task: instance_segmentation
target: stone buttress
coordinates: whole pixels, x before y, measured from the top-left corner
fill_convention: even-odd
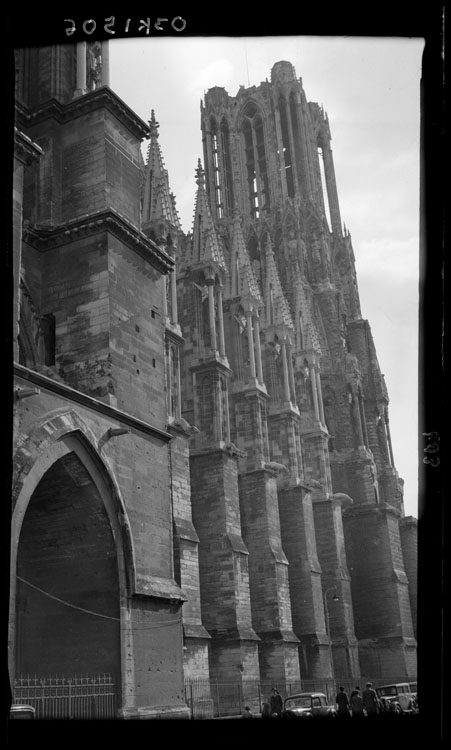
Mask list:
[[[199,161],[197,172],[197,194],[192,239],[187,245],[179,277],[179,317],[185,340],[182,382],[184,417],[198,429],[191,440],[190,459],[193,523],[199,538],[199,557],[202,621],[210,636],[210,676],[219,681],[241,680],[245,677],[259,678],[257,637],[253,626],[249,585],[249,552],[243,540],[239,501],[238,474],[238,459],[243,453],[230,441],[229,401],[229,384],[231,373],[226,353],[223,312],[223,290],[227,272],[221,244],[216,234],[205,191],[204,174]]]

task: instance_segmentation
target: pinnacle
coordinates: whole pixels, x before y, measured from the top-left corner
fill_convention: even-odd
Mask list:
[[[159,132],[158,131],[159,127],[159,123],[156,121],[155,116],[155,112],[153,108],[151,111],[151,118],[148,122],[148,123],[150,127],[150,136],[156,138],[160,137],[159,136]]]
[[[203,187],[205,183],[205,173],[202,166],[201,159],[199,158],[198,160],[197,167],[195,171],[196,181],[197,185]]]

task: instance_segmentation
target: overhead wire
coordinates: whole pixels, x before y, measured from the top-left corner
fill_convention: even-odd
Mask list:
[[[17,579],[28,586],[34,589],[43,595],[60,603],[68,607],[96,617],[121,622],[121,618],[107,615],[90,610],[71,603],[54,595],[35,585],[18,575],[15,575]],[[183,618],[179,617],[180,618],[169,620],[163,620],[153,624],[138,628],[137,629],[141,631],[166,627],[169,625],[180,624]],[[135,622],[131,624],[136,624],[136,619]]]

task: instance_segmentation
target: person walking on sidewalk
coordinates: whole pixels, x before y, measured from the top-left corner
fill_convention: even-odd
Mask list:
[[[335,701],[337,705],[338,709],[338,716],[341,718],[346,717],[350,718],[349,707],[349,701],[348,696],[343,686],[340,685],[338,694],[336,696]]]
[[[355,718],[363,717],[364,713],[363,712],[363,701],[362,697],[360,693],[360,688],[357,686],[352,692],[350,700],[350,705],[352,717]]]
[[[362,694],[364,709],[367,716],[370,717],[376,716],[379,712],[379,701],[377,697],[376,691],[372,687],[372,683],[368,682],[365,689]]]
[[[283,708],[283,703],[282,698],[277,688],[273,687],[270,700],[270,704],[271,716],[275,718],[276,717],[281,717],[282,712]]]

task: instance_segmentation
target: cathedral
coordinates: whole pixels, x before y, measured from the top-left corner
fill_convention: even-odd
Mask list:
[[[187,685],[201,685],[205,712],[214,712],[214,685],[238,685],[245,700],[252,702],[256,685],[277,685],[285,695],[308,685],[416,680],[417,520],[403,513],[403,481],[397,474],[390,435],[389,400],[368,322],[361,315],[351,234],[341,220],[327,112],[309,100],[291,62],[276,61],[265,81],[230,94],[219,85],[207,91],[201,104],[199,141],[204,159],[193,160],[194,219],[190,234],[183,233],[159,141],[158,112],[146,124],[110,88],[107,41],[16,49],[16,94],[12,237],[14,374],[9,672],[13,692],[26,674],[45,681],[52,675],[108,674],[114,689],[114,716],[121,718],[188,718]]]

